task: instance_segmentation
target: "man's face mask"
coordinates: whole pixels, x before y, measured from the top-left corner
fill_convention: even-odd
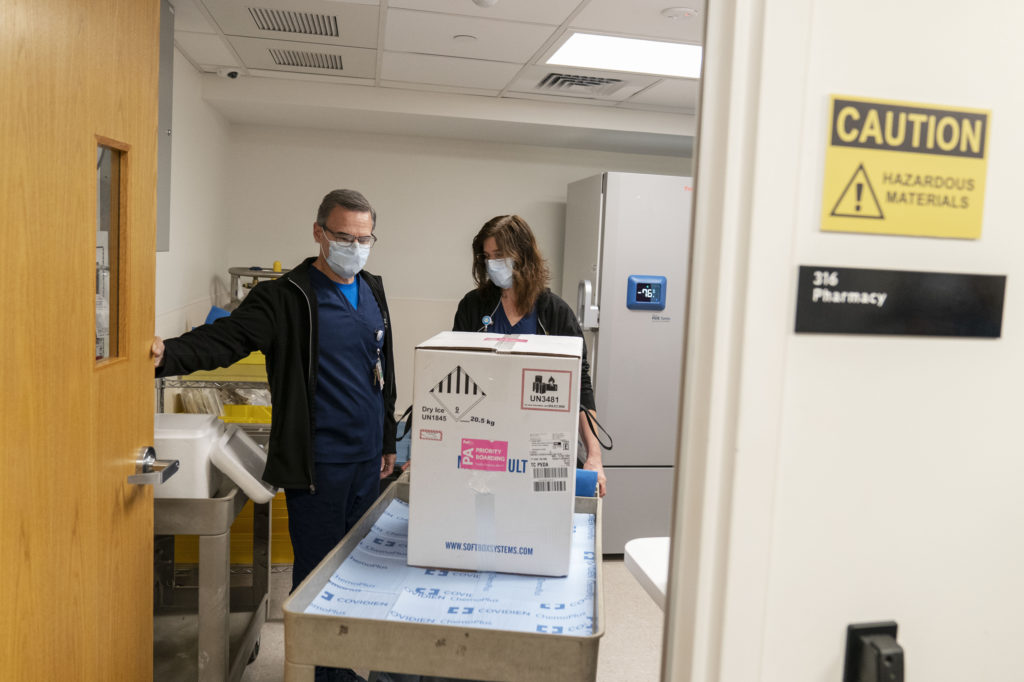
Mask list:
[[[502,289],[508,289],[512,287],[513,283],[513,274],[514,260],[510,258],[503,258],[501,259],[488,259],[486,262],[487,273],[490,280],[497,286]]]
[[[352,279],[363,269],[370,253],[370,246],[361,245],[356,242],[345,244],[329,240],[329,252],[326,258],[329,267],[340,277],[344,279]]]

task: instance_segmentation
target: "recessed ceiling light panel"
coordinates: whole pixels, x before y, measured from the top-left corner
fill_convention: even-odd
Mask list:
[[[545,63],[552,65],[661,75],[688,78],[699,78],[701,70],[702,47],[695,45],[582,33],[573,33]]]

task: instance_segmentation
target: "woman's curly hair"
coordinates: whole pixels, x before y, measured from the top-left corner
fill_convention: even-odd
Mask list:
[[[503,258],[512,258],[514,262],[514,281],[512,286],[520,312],[527,312],[532,308],[538,297],[546,288],[550,279],[550,272],[548,266],[539,249],[532,230],[524,219],[517,215],[496,216],[484,224],[473,240],[473,276],[479,290],[486,289],[491,283],[486,270],[486,257],[483,246],[487,239],[493,237]]]

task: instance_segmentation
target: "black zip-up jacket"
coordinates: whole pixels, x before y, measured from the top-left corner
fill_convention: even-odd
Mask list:
[[[582,330],[577,321],[575,314],[567,303],[547,288],[539,296],[535,304],[538,322],[538,333],[546,335],[583,337]],[[453,331],[472,332],[484,331],[482,319],[485,315],[492,315],[500,300],[502,290],[491,283],[483,291],[475,289],[467,293],[460,302],[454,320]],[[580,406],[596,412],[596,404],[589,369],[586,344],[584,339],[581,362],[581,377]]]
[[[231,315],[198,327],[179,337],[166,340],[163,366],[157,368],[156,376],[173,376],[231,365],[257,349],[265,355],[273,408],[268,457],[263,479],[272,485],[285,488],[314,488],[313,467],[314,399],[317,379],[318,345],[318,316],[316,295],[309,277],[315,257],[311,257],[279,278],[262,282],[255,286]],[[394,453],[396,422],[394,412],[396,396],[392,328],[381,278],[363,270],[358,275],[368,284],[379,307],[385,326],[383,361],[385,374],[382,455]]]

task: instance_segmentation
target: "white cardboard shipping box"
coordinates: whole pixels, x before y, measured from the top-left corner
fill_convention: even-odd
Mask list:
[[[572,532],[582,339],[574,337],[443,332],[416,347],[412,431],[408,562],[414,566],[561,576],[568,572]]]

